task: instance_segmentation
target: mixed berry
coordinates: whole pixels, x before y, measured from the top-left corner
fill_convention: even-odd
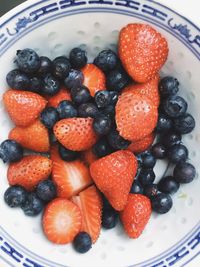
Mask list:
[[[45,236],[53,243],[64,244],[72,242],[76,252],[86,253],[98,239],[101,228],[112,229],[121,221],[127,235],[132,238],[139,238],[150,218],[152,211],[162,214],[166,213],[172,208],[173,202],[172,195],[176,193],[182,184],[192,182],[196,174],[195,168],[188,160],[189,151],[182,141],[182,135],[190,133],[195,128],[195,121],[192,115],[187,112],[188,105],[185,99],[178,95],[180,85],[178,80],[171,76],[160,78],[158,73],[168,57],[168,45],[166,39],[148,24],[129,24],[120,31],[117,54],[109,49],[101,51],[92,63],[88,63],[87,53],[79,48],[73,48],[67,56],[60,56],[52,60],[44,56],[40,56],[33,50],[28,48],[17,51],[15,60],[16,68],[8,73],[6,78],[9,88],[3,95],[4,106],[15,126],[10,132],[7,139],[0,144],[0,159],[9,164],[7,174],[9,186],[4,195],[5,202],[12,208],[20,207],[27,216],[35,216],[42,212],[42,225]],[[157,159],[167,159],[174,170],[170,175],[162,177],[159,182],[155,183],[156,176],[154,170]]]

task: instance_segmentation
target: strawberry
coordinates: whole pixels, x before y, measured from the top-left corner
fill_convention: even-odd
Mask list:
[[[65,244],[70,243],[79,232],[81,228],[82,222],[81,214],[80,210],[77,205],[76,205],[72,202],[66,199],[62,198],[57,198],[55,199],[49,203],[45,209],[43,216],[42,221],[43,230],[47,238],[52,242],[58,244]]]
[[[134,155],[130,151],[126,150],[120,150],[109,155],[101,158],[91,164],[90,168],[90,172],[93,179],[99,190],[103,192],[115,210],[123,210],[127,200],[128,195],[136,173],[137,171],[137,161]]]
[[[155,136],[155,135],[156,134],[152,133],[147,136],[146,136],[140,140],[136,141],[137,142],[132,142],[127,149],[133,152],[134,153],[140,153],[148,149],[152,144],[154,140]]]
[[[150,199],[145,196],[140,194],[129,194],[127,203],[124,209],[120,214],[120,217],[124,228],[127,234],[130,238],[138,238],[142,233],[144,229],[150,218],[152,211]]]
[[[130,141],[136,141],[141,139],[148,135],[153,131],[156,126],[158,117],[158,112],[157,108],[151,100],[147,96],[136,93],[130,92],[124,92],[119,97],[118,101],[116,105],[116,113],[115,120],[116,118],[117,129],[122,137]]]
[[[146,96],[158,107],[159,107],[160,101],[160,97],[158,87],[159,79],[159,75],[157,74],[154,78],[147,82],[142,84],[135,84],[127,86],[123,91],[124,92],[132,92],[141,94]]]
[[[102,206],[102,200],[100,195],[95,186],[91,186],[78,194],[80,195],[72,198],[73,202],[79,206],[81,210],[83,220],[82,227],[81,231],[84,231],[88,233],[91,237],[93,243],[95,243],[97,240],[100,234],[101,226]]]
[[[98,158],[94,153],[92,150],[93,149],[89,149],[87,150],[82,152],[81,157],[82,159],[86,164],[88,166],[92,163],[98,159]]]
[[[24,127],[17,126],[10,131],[9,135],[9,139],[15,140],[15,141],[19,143],[25,148],[38,152],[48,152],[50,144],[49,143],[49,136],[48,131],[44,125],[38,120],[37,119],[34,123],[28,126]]]
[[[15,163],[11,163],[8,168],[7,175],[8,181],[10,185],[20,185],[24,187],[28,190],[33,190],[37,184],[41,181],[46,179],[51,174],[52,166],[52,161],[46,157],[38,155],[31,155],[23,157],[20,161]]]
[[[85,86],[89,89],[91,96],[95,97],[94,96],[96,92],[101,90],[105,90],[106,86],[105,84],[106,80],[105,75],[98,67],[93,64],[87,64],[82,70],[83,76],[84,74],[84,78],[83,85]]]
[[[29,125],[34,122],[35,119],[39,117],[40,113],[45,107],[47,103],[47,101],[41,96],[35,93],[26,91],[13,90],[9,90],[4,93],[3,98],[4,105],[12,120],[17,126],[22,126],[24,127]]]
[[[58,121],[54,126],[53,130],[56,137],[59,142],[65,147],[71,150],[80,151],[86,150],[88,149],[95,144],[97,140],[97,136],[92,127],[93,119],[88,117],[89,118],[69,118]]]
[[[52,178],[55,183],[57,186],[57,193],[59,197],[62,197],[69,198],[78,193],[82,190],[84,189],[91,184],[92,184],[92,181],[88,167],[81,161],[79,160],[75,160],[71,162],[63,161],[59,155],[59,154],[56,146],[53,146],[51,150],[51,158],[53,162],[52,173]]]
[[[57,107],[61,101],[66,100],[72,101],[71,100],[71,96],[69,91],[65,88],[61,88],[58,93],[48,99],[48,105],[49,107],[53,107],[57,108]]]
[[[118,49],[119,55],[121,60],[124,67],[128,73],[135,81],[143,83],[153,78],[159,71],[165,62],[167,58],[168,54],[168,45],[166,39],[162,35],[149,25],[136,23],[134,24],[129,24],[120,31]]]

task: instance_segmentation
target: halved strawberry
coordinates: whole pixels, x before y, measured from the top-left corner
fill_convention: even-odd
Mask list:
[[[77,205],[76,205],[72,202],[66,199],[62,198],[57,198],[55,199],[49,203],[45,209],[43,216],[42,221],[43,230],[47,238],[52,242],[58,244],[65,244],[70,243],[79,232],[81,228],[82,222],[81,214],[80,210]]]
[[[57,108],[57,107],[61,101],[66,100],[70,100],[71,102],[71,97],[70,93],[67,89],[63,87],[63,88],[60,89],[58,93],[48,99],[48,105],[49,107],[53,107]]]
[[[132,142],[127,149],[133,152],[134,153],[140,153],[148,149],[152,144],[154,140],[155,136],[155,135],[156,134],[152,133],[147,136],[135,142]]]
[[[72,198],[73,202],[77,204],[81,210],[83,221],[83,222],[81,230],[87,232],[91,237],[94,244],[97,240],[100,234],[101,226],[102,206],[102,200],[100,195],[95,186],[90,186],[90,187],[83,191],[79,193],[79,196],[75,196]]]

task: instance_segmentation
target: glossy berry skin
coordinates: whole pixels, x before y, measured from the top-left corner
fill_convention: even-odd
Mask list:
[[[73,246],[76,251],[80,253],[85,253],[89,250],[91,249],[92,245],[92,240],[89,234],[85,232],[79,232],[75,237],[73,241]]]
[[[111,229],[113,228],[117,225],[119,217],[118,212],[116,211],[112,208],[110,209],[106,209],[103,211],[102,218],[102,227],[105,229]]]
[[[57,108],[57,110],[59,114],[59,118],[61,119],[68,118],[77,117],[78,113],[72,102],[67,100],[62,100],[64,101],[61,101]]]
[[[57,193],[56,187],[52,180],[48,180],[50,179],[42,181],[37,185],[36,189],[36,193],[37,195],[42,201],[47,202],[51,201],[52,200],[56,197]]]
[[[191,132],[195,127],[195,120],[192,115],[187,113],[187,114],[184,115],[178,118],[174,119],[173,123],[175,131],[176,131],[181,134],[187,134]]]
[[[69,58],[70,62],[73,68],[78,69],[80,69],[84,67],[87,63],[87,59],[86,52],[83,50],[79,48],[74,48],[70,51]]]
[[[66,148],[60,144],[59,143],[58,151],[61,158],[65,161],[72,161],[76,160],[79,156],[79,152],[70,150]]]
[[[168,133],[164,135],[163,134],[162,141],[162,142],[166,148],[168,148],[174,145],[179,144],[181,143],[181,139],[182,139],[181,135],[175,132],[172,132],[172,131]]]
[[[40,66],[37,72],[39,75],[43,75],[51,72],[52,70],[52,62],[49,58],[45,56],[41,56],[40,59]]]
[[[154,154],[149,153],[145,153],[143,154],[142,155],[142,167],[145,168],[152,168],[154,167],[156,163],[156,158],[152,155]]]
[[[187,162],[179,162],[174,169],[173,175],[175,180],[180,183],[188,183],[192,182],[196,175],[196,171],[195,167],[191,164]]]
[[[56,58],[55,58],[52,63],[53,63],[53,75],[58,79],[64,79],[68,76],[71,66],[69,60],[65,56],[61,56]]]
[[[150,197],[150,199],[158,194],[158,188],[157,184],[149,184],[151,185],[146,185],[144,188],[144,195],[146,195],[149,199]]]
[[[108,133],[111,129],[112,124],[111,119],[107,116],[103,115],[99,115],[101,116],[96,117],[93,122],[93,128],[96,133],[100,135],[103,135],[108,134]]]
[[[163,114],[159,114],[158,120],[156,128],[157,132],[162,133],[164,133],[170,130],[171,129],[173,124],[172,125],[172,121],[167,115]]]
[[[59,114],[56,108],[50,107],[45,108],[41,113],[40,116],[40,121],[44,124],[46,128],[51,129],[54,125],[59,119]]]
[[[23,156],[23,149],[20,144],[19,145],[16,141],[7,139],[8,140],[3,141],[0,145],[0,157],[3,161],[4,163],[9,162],[15,162],[21,160]]]
[[[27,193],[25,189],[23,187],[19,186],[15,185],[17,186],[11,186],[5,191],[4,195],[4,199],[6,203],[8,206],[13,208],[15,207],[19,207],[25,202],[27,197]]]
[[[37,71],[40,67],[40,58],[37,53],[34,50],[28,48],[21,50],[17,50],[16,56],[16,60],[15,61],[17,65],[20,70],[26,73],[33,73]]]
[[[114,122],[115,116],[115,106],[113,105],[108,105],[108,106],[102,109],[101,108],[101,113],[105,115],[106,116],[110,117],[112,121],[113,120]]]
[[[125,71],[121,69],[115,69],[108,73],[107,77],[106,78],[106,87],[108,90],[115,91],[119,92],[124,88],[130,83],[130,78],[126,72],[125,74]]]
[[[50,73],[47,73],[47,74],[43,76],[42,85],[42,92],[43,94],[52,96],[56,94],[57,94],[60,89],[60,85],[61,87],[59,80],[54,76]]]
[[[35,76],[35,77],[30,78],[30,85],[28,89],[28,91],[34,92],[36,93],[40,93],[42,88],[42,82],[41,78]]]
[[[162,107],[165,113],[171,118],[177,118],[184,115],[187,110],[188,105],[187,103],[182,97],[178,96],[174,95],[176,96],[172,96],[164,100],[162,105],[163,105]]]
[[[175,145],[169,148],[167,152],[167,156],[169,160],[173,163],[184,162],[188,157],[188,150],[185,146],[181,144],[176,144],[178,145]]]
[[[117,150],[124,149],[125,149],[129,146],[131,142],[127,140],[126,140],[122,137],[120,136],[118,131],[116,130],[111,130],[107,137],[108,139],[108,141],[111,147]]]
[[[161,97],[165,97],[177,94],[179,90],[178,85],[179,87],[179,83],[177,79],[171,76],[167,76],[163,78],[162,78],[159,83],[159,91],[161,95]]]
[[[173,176],[168,176],[164,177],[159,181],[158,186],[159,190],[164,193],[173,194],[177,192],[180,186],[180,183],[175,180]]]
[[[17,69],[15,69],[11,71],[6,75],[6,80],[8,85],[13,89],[22,90],[28,90],[30,86],[30,80],[28,76],[24,73]]]
[[[151,169],[142,169],[139,174],[138,179],[140,183],[144,186],[148,185],[153,183],[155,179],[155,174],[153,170]]]
[[[104,108],[110,104],[111,100],[110,92],[106,90],[104,90],[96,92],[95,97],[94,95],[95,102],[98,108]]]
[[[166,150],[165,146],[161,143],[157,143],[152,147],[151,151],[153,155],[156,159],[164,159],[166,156]]]
[[[79,105],[78,109],[78,113],[79,117],[85,117],[83,118],[89,117],[94,118],[98,116],[99,115],[99,111],[95,104],[91,103],[84,103],[80,105]]]
[[[152,209],[156,212],[160,214],[164,214],[168,212],[172,207],[173,204],[171,196],[169,194],[161,193],[160,193],[155,196],[156,197],[151,198]]]
[[[116,54],[116,53],[109,49],[108,50],[104,50],[100,52],[94,60],[94,64],[98,67],[103,71],[106,73],[114,69],[119,64],[119,60]]]
[[[29,193],[24,204],[21,207],[25,214],[25,215],[30,216],[35,216],[37,215],[43,210],[44,204],[42,200],[38,198],[37,194],[33,192],[32,192],[30,193]]]
[[[113,152],[113,150],[110,146],[108,142],[105,138],[100,139],[93,147],[92,150],[96,156],[100,158],[101,157],[103,157]]]
[[[109,91],[110,93],[110,103],[108,104],[115,105],[117,103],[118,99],[119,93],[115,91]]]
[[[87,87],[86,87],[82,85],[82,86],[72,88],[71,91],[71,95],[72,99],[75,103],[80,104],[87,103],[91,98],[90,92]]]
[[[135,194],[143,194],[143,188],[139,181],[137,180],[135,180],[132,185],[131,188],[130,193]]]
[[[82,72],[78,70],[73,69],[72,68],[69,72],[68,76],[64,79],[64,83],[65,85],[68,89],[72,89],[74,87],[80,87],[82,85],[84,77],[83,76]]]

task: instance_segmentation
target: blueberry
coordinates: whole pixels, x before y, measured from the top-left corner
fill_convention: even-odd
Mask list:
[[[65,56],[61,56],[56,58],[53,60],[53,73],[56,78],[60,79],[64,79],[68,76],[71,66],[69,60]]]
[[[175,131],[176,131],[181,134],[187,134],[191,132],[195,127],[195,120],[191,114],[186,114],[178,118],[174,119],[173,123]]]
[[[80,69],[84,67],[87,63],[87,59],[86,52],[83,50],[79,48],[73,48],[70,52],[69,56],[70,62],[73,68],[78,69]]]
[[[40,121],[44,124],[46,128],[51,129],[54,125],[59,119],[59,114],[56,108],[52,107],[48,107],[46,108],[41,112],[40,117]]]
[[[113,105],[108,105],[108,106],[102,109],[101,108],[101,113],[106,116],[110,117],[111,120],[114,120],[115,118],[115,106]]]
[[[57,193],[56,186],[52,180],[48,179],[48,180],[41,181],[37,186],[36,189],[36,193],[37,195],[42,201],[47,202],[51,201],[52,200],[56,197]]]
[[[171,196],[165,193],[160,193],[155,196],[151,198],[152,208],[155,212],[162,214],[166,213],[171,209],[173,204]]]
[[[12,89],[23,90],[28,90],[30,86],[30,80],[28,76],[24,73],[17,69],[14,69],[7,74],[6,79],[7,83]]]
[[[119,64],[119,60],[116,54],[116,53],[109,49],[108,50],[104,50],[100,52],[94,60],[94,64],[99,68],[106,73],[114,69]]]
[[[67,100],[64,100],[60,102],[57,108],[57,110],[59,114],[59,118],[61,119],[68,118],[77,117],[78,113],[75,107],[71,101]]]
[[[118,222],[119,216],[117,211],[113,209],[105,209],[104,211],[103,209],[102,220],[102,224],[103,228],[107,229],[111,229],[115,227],[116,226]]]
[[[113,208],[109,202],[108,200],[103,193],[101,193],[103,204],[103,211],[107,209],[113,209]]]
[[[154,167],[156,163],[156,158],[152,155],[154,154],[148,153],[144,154],[142,154],[142,167],[145,168],[152,168]]]
[[[101,135],[105,135],[108,134],[108,133],[111,129],[112,123],[110,118],[104,115],[99,115],[101,116],[98,116],[94,119],[93,124],[93,128],[97,134]]]
[[[108,142],[105,138],[101,138],[93,147],[92,149],[95,155],[100,158],[101,157],[103,157],[113,152],[113,151]]]
[[[75,237],[73,241],[73,246],[76,251],[80,253],[85,253],[89,250],[91,249],[92,245],[92,240],[89,234],[85,232],[79,232]]]
[[[116,130],[111,130],[107,137],[108,139],[108,141],[111,147],[117,150],[124,149],[125,149],[129,146],[131,142],[127,140],[126,140],[122,137],[120,136],[118,131]]]
[[[144,186],[148,185],[153,183],[155,179],[155,174],[153,170],[151,169],[142,169],[139,174],[138,179],[140,183]]]
[[[58,149],[60,157],[65,161],[72,161],[76,160],[79,156],[80,155],[79,152],[70,150],[66,148],[60,144],[59,145]]]
[[[16,141],[7,139],[8,140],[3,141],[0,145],[0,157],[3,161],[4,163],[9,162],[15,162],[21,160],[23,156],[23,149],[20,144],[19,145]]]
[[[111,99],[110,92],[105,90],[100,91],[96,92],[95,97],[94,95],[95,102],[98,108],[104,108],[110,104]]]
[[[81,71],[77,70],[71,69],[69,72],[68,76],[64,79],[64,83],[65,85],[68,89],[72,89],[74,87],[80,87],[82,85],[84,78],[83,73]]]
[[[159,181],[158,186],[159,190],[164,193],[173,194],[177,192],[180,186],[179,182],[176,181],[173,176],[167,176],[163,178]]]
[[[20,70],[26,73],[33,73],[37,71],[40,67],[40,58],[37,53],[34,50],[28,48],[21,50],[17,50],[16,56],[16,60],[15,61],[17,65]]]
[[[71,95],[72,99],[75,103],[80,104],[87,103],[91,98],[90,92],[88,88],[82,85],[82,86],[72,88],[71,91]]]
[[[165,146],[161,143],[155,143],[157,144],[153,145],[152,150],[151,148],[152,153],[156,159],[164,159],[166,156],[166,150]]]
[[[23,203],[21,207],[25,214],[25,215],[30,216],[35,216],[39,214],[43,209],[44,205],[43,201],[38,197],[36,193],[32,192],[27,195],[27,197],[25,203]]]
[[[109,91],[110,93],[110,103],[108,104],[115,105],[117,103],[118,99],[119,93],[115,91]]]
[[[166,148],[170,147],[174,145],[182,143],[181,142],[181,140],[182,138],[180,134],[172,131],[170,131],[170,132],[162,136],[162,142]]]
[[[30,78],[30,85],[28,89],[28,90],[36,93],[40,93],[41,92],[42,84],[42,80],[38,77],[35,76],[35,77]]]
[[[135,180],[132,185],[131,188],[130,193],[135,194],[143,194],[143,188],[139,181]]]
[[[99,115],[99,111],[95,104],[91,103],[85,103],[81,104],[78,108],[78,115],[81,117],[89,117],[94,118]]]
[[[187,162],[179,162],[174,169],[173,175],[175,180],[180,183],[188,183],[192,182],[196,175],[196,171],[195,167],[191,164]]]
[[[5,191],[4,195],[4,199],[8,206],[12,207],[19,207],[25,202],[27,197],[27,193],[25,189],[23,187],[15,185],[16,186],[11,186]]]
[[[164,111],[168,116],[172,118],[176,118],[184,115],[186,111],[188,106],[187,103],[182,97],[178,96],[171,96],[163,101],[163,105],[162,107]]]
[[[52,70],[52,62],[48,57],[42,56],[40,58],[40,66],[37,72],[39,75],[43,75],[51,72]]]
[[[158,194],[158,188],[157,184],[149,184],[150,185],[146,185],[144,188],[144,195],[146,195],[149,199],[150,197],[150,199]]]
[[[60,83],[52,74],[48,73],[44,75],[42,81],[42,93],[52,96],[56,94],[57,94],[60,89],[61,86]]]
[[[177,163],[182,161],[186,161],[186,160],[188,157],[188,150],[185,146],[181,144],[176,144],[178,145],[175,145],[169,148],[167,152],[167,156],[170,161],[171,162],[176,164]]]
[[[53,130],[49,130],[49,134],[50,144],[55,144],[53,143],[57,142],[57,140],[53,132]]]
[[[108,90],[115,91],[119,92],[130,83],[130,78],[127,73],[123,70],[119,69],[115,69],[108,73],[107,77],[106,78],[106,87]]]
[[[165,76],[167,77],[162,78],[159,83],[159,91],[162,97],[166,97],[168,96],[177,94],[177,93],[179,90],[178,85],[179,87],[179,83],[177,79],[173,77],[169,76]]]
[[[173,124],[172,125],[172,121],[167,115],[163,114],[159,114],[158,120],[156,128],[157,132],[162,133],[169,131],[171,129]]]

